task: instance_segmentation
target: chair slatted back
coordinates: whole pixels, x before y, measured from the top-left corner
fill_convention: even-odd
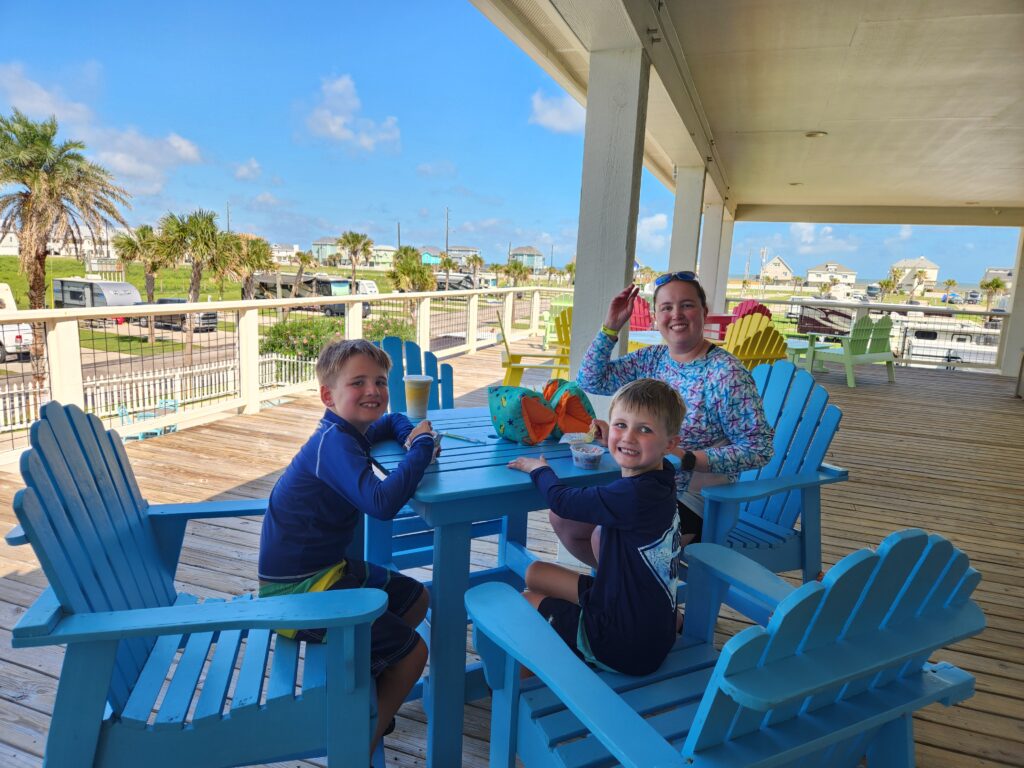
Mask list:
[[[855,322],[848,337],[845,341],[844,345],[850,353],[855,355],[864,354],[868,351],[868,345],[872,337],[874,326],[873,322],[866,314]]]
[[[772,316],[770,309],[765,305],[753,299],[748,299],[741,302],[734,307],[733,312],[734,317],[738,318],[755,313],[764,315],[770,319]]]
[[[167,606],[175,600],[173,575],[162,568],[155,538],[146,513],[147,504],[142,497],[118,434],[106,430],[96,416],[83,413],[77,406],[49,402],[42,407],[40,419],[30,427],[30,450],[21,457],[21,472],[27,487],[15,495],[14,510],[63,609],[70,614]],[[152,640],[136,639],[121,641],[110,693],[111,707],[120,711],[150,649]]]
[[[879,319],[874,323],[867,351],[869,353],[883,353],[892,351],[891,340],[890,338],[892,330],[892,320],[890,316],[886,316]]]
[[[726,331],[723,348],[734,354],[746,340],[758,332],[771,325],[771,319],[761,313],[752,313],[739,318],[729,325]]]
[[[759,330],[742,342],[733,354],[749,369],[764,363],[772,363],[787,357],[787,348],[785,340],[782,336],[771,324]]]
[[[573,312],[573,308],[570,306],[561,311],[555,318],[556,342],[559,351],[567,355],[570,349]]]
[[[766,420],[774,428],[773,458],[763,467],[742,472],[739,481],[791,477],[803,472],[816,470],[823,462],[839,425],[842,414],[837,406],[828,404],[828,390],[816,383],[810,373],[783,359],[771,365],[760,365],[751,372],[762,399]],[[747,515],[762,518],[788,528],[794,528],[800,512],[800,491],[792,491],[745,504],[741,511]]]
[[[981,632],[985,624],[984,614],[970,596],[981,577],[963,554],[942,537],[911,529],[889,535],[875,552],[863,549],[844,558],[821,581],[804,584],[781,602],[766,627],[756,626],[745,630],[726,642],[684,745],[683,755],[688,757],[753,732],[791,726],[793,720],[815,710],[817,722],[828,723],[838,710],[829,709],[858,695],[869,687],[878,688],[920,677],[925,661],[936,649]]]
[[[653,317],[650,305],[645,297],[637,296],[635,300],[630,319],[630,331],[638,330],[643,331],[651,330],[653,326]]]
[[[378,345],[392,358],[392,368],[389,374],[390,411],[395,412],[405,412],[406,406],[404,374],[425,374],[433,377],[428,404],[431,410],[454,407],[453,370],[450,364],[440,364],[433,352],[423,352],[417,343],[410,341],[403,341],[397,337],[386,337]]]

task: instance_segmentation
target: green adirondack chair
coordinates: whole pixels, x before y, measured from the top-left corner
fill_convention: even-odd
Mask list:
[[[834,361],[845,365],[847,384],[851,388],[856,386],[854,371],[855,365],[882,362],[886,364],[889,382],[895,383],[894,366],[895,359],[891,347],[890,338],[893,320],[887,316],[874,322],[866,315],[857,320],[848,336],[840,338],[841,347],[823,350],[809,350],[808,355],[812,358],[808,363],[809,370],[817,362]],[[808,334],[808,344],[812,348],[820,334]]]

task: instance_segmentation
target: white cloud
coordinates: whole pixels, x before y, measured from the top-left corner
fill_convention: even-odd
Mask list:
[[[659,213],[646,217],[642,217],[638,220],[637,233],[637,248],[642,251],[647,252],[663,250],[667,244],[667,229],[668,223],[667,214]]]
[[[0,64],[0,92],[12,107],[16,107],[33,119],[42,119],[54,114],[60,123],[61,135],[85,142],[88,153],[115,176],[115,182],[137,195],[156,195],[162,191],[168,173],[179,165],[202,162],[200,150],[196,144],[172,131],[163,137],[148,136],[131,127],[123,129],[101,125],[88,105],[65,98],[58,87],[48,88],[29,78],[19,63]],[[88,63],[82,68],[86,78],[98,78],[100,71],[94,63]]]
[[[537,124],[555,132],[564,133],[582,133],[585,125],[585,109],[567,94],[555,97],[547,97],[540,90],[533,94],[531,99],[532,111],[528,121],[532,124]]]
[[[262,170],[260,164],[255,158],[250,158],[243,163],[236,165],[234,175],[236,179],[243,180],[256,180],[260,175]]]
[[[443,176],[453,176],[457,173],[455,165],[449,161],[439,161],[435,162],[428,162],[422,163],[417,166],[416,170],[419,175],[430,177]]]
[[[47,89],[26,76],[22,65],[18,63],[0,64],[0,92],[5,96],[8,103],[30,117],[40,120],[55,115],[59,121],[84,122],[92,120],[92,113],[87,105],[66,99],[58,88]]]
[[[790,225],[791,240],[796,244],[796,250],[798,254],[825,255],[846,252],[854,252],[858,250],[859,244],[855,238],[842,238],[836,236],[832,227],[827,225],[818,230],[817,225],[810,223],[794,223]]]
[[[492,217],[473,221],[467,221],[462,223],[458,228],[459,231],[470,233],[477,233],[492,232],[508,224],[501,219]]]
[[[269,192],[262,192],[254,197],[253,201],[257,206],[264,207],[271,207],[279,205],[281,201]]]
[[[323,80],[319,102],[307,117],[307,127],[314,135],[340,142],[371,152],[379,145],[398,144],[400,136],[397,118],[393,116],[386,117],[381,123],[358,116],[362,106],[356,91],[354,82],[350,75],[343,75],[332,80],[328,79]]]
[[[899,230],[899,239],[904,240],[909,239],[912,235],[913,229],[911,225],[902,225]]]

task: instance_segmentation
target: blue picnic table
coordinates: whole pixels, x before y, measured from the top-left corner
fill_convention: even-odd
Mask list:
[[[526,548],[528,512],[548,506],[526,474],[506,468],[507,463],[518,456],[545,456],[556,473],[568,484],[580,486],[607,484],[619,476],[620,469],[606,452],[597,470],[580,470],[573,465],[568,446],[549,441],[535,446],[523,446],[497,437],[486,408],[432,410],[427,414],[437,432],[447,432],[481,442],[471,442],[451,437],[442,438],[442,453],[437,462],[429,467],[409,505],[433,528],[433,552],[429,630],[430,670],[422,689],[427,716],[427,765],[436,768],[462,765],[463,703],[490,695],[480,664],[466,666],[466,638],[467,616],[463,595],[471,586],[490,581],[502,581],[522,590],[524,571],[533,558]],[[496,566],[470,572],[471,527],[475,522],[499,519],[503,520]],[[387,469],[395,467],[406,452],[394,441],[376,444],[372,454]]]

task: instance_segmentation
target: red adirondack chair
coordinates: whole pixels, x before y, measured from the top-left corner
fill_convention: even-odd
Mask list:
[[[638,296],[635,301],[630,320],[630,331],[646,331],[653,329],[653,318],[650,306],[646,299]]]

